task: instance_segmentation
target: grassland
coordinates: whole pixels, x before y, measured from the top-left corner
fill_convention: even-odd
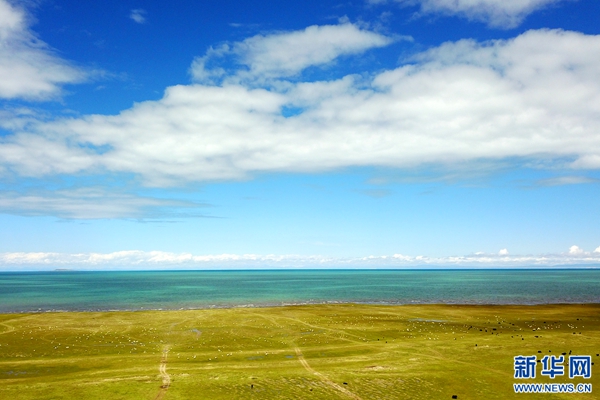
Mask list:
[[[506,399],[514,398],[559,399],[597,399],[599,394],[514,394],[512,384],[521,382],[514,379],[513,357],[517,355],[575,354],[590,355],[596,364],[600,358],[600,305],[490,306],[413,305],[407,306],[382,306],[349,304],[260,308],[130,312],[78,312],[0,315],[0,399],[378,399],[452,399]],[[600,392],[600,374],[594,365],[591,379],[559,377],[553,380],[539,376],[541,367],[538,363],[538,377],[532,382],[591,383]]]

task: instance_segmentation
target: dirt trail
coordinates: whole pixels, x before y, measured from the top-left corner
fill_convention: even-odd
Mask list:
[[[345,388],[332,381],[324,375],[313,369],[306,360],[301,351],[299,347],[295,347],[295,351],[298,359],[304,368],[309,372],[313,374],[318,377],[321,381],[329,386],[334,389],[344,394],[348,397],[357,400],[362,400],[359,396],[351,392]]]
[[[169,349],[169,346],[165,346],[163,349],[163,352],[159,368],[159,373],[162,379],[162,384],[159,392],[155,398],[155,400],[159,400],[163,398],[170,386],[171,380],[170,376],[167,372],[167,361]]]
[[[4,326],[8,329],[6,331],[2,332],[0,332],[0,334],[6,334],[12,332],[16,330],[16,328],[8,324],[4,323],[0,323],[0,325]]]
[[[336,329],[325,326],[316,325],[294,318],[282,316],[278,316],[277,318],[285,319],[299,323],[311,328],[325,331],[334,332],[341,334],[341,335],[338,339],[347,341],[353,343],[359,344],[363,344],[364,336],[362,336],[348,332],[347,330],[341,329]],[[355,340],[349,339],[348,337],[353,337],[357,339]]]

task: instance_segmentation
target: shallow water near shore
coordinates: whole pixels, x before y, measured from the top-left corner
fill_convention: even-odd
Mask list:
[[[0,313],[44,311],[131,310],[152,309],[183,309],[225,307],[251,307],[296,304],[329,303],[418,304],[440,303],[455,304],[532,304],[567,303],[600,303],[600,269],[523,269],[519,270],[318,270],[192,271],[81,272],[71,271],[49,272],[0,272]]]

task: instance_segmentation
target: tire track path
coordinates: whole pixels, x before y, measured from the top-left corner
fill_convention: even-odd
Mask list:
[[[306,360],[303,355],[299,347],[295,347],[296,356],[304,368],[309,372],[313,374],[318,377],[321,381],[330,387],[342,393],[348,397],[355,400],[362,400],[359,396],[355,394],[343,387],[336,383],[332,381],[327,377],[319,372],[313,369]]]
[[[169,348],[169,346],[164,346],[161,361],[159,367],[159,373],[162,380],[162,384],[159,392],[155,398],[155,400],[159,400],[164,397],[171,384],[171,380],[170,376],[167,372],[167,363]]]
[[[15,327],[10,325],[6,323],[0,323],[0,325],[4,326],[8,329],[6,331],[2,332],[0,332],[0,334],[5,334],[10,333],[15,331],[16,329]]]

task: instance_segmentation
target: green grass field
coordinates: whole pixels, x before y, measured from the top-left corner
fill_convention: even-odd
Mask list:
[[[590,355],[596,364],[600,358],[600,305],[494,306],[460,306],[438,305],[382,306],[349,304],[173,311],[122,312],[78,312],[0,315],[0,399],[396,399],[477,399],[533,398],[538,399],[598,399],[599,394],[514,394],[512,383],[591,383],[600,392],[600,372],[592,366],[592,379],[540,376],[541,363],[535,380],[514,380],[513,357],[519,355],[577,355]]]

